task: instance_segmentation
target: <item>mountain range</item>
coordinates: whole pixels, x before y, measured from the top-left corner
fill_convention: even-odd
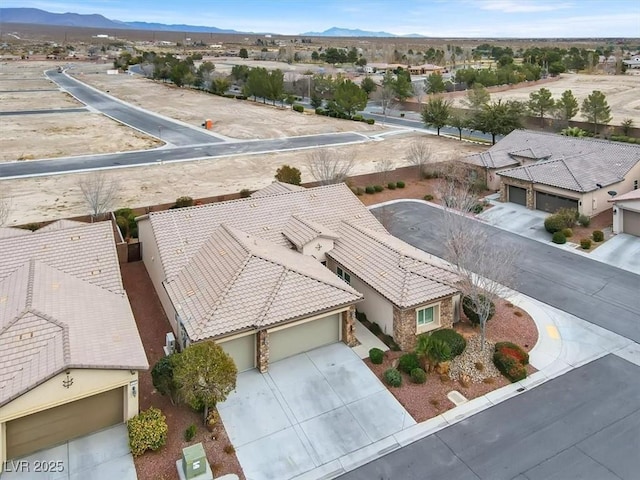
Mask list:
[[[230,29],[222,29],[214,27],[179,24],[168,24],[141,22],[125,22],[117,20],[112,20],[98,14],[55,13],[33,8],[0,8],[0,23],[30,24],[107,29],[122,29],[145,30],[180,32],[207,33],[217,33],[240,34],[254,32],[243,32]],[[303,36],[330,37],[399,37],[391,33],[333,27],[321,32],[307,32],[299,35]],[[410,34],[403,37],[422,37],[417,34]]]

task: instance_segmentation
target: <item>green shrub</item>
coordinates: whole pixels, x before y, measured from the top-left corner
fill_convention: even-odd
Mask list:
[[[128,433],[129,437],[129,445],[133,456],[138,457],[148,450],[157,450],[163,446],[166,442],[168,430],[166,418],[159,409],[151,406],[148,410],[142,411],[127,422]]]
[[[578,219],[578,211],[573,209],[565,208],[561,208],[555,213],[546,218],[544,224],[547,231],[552,234],[558,231],[560,231],[566,228],[572,228]]]
[[[360,196],[364,194],[365,192],[363,188],[361,187],[357,187],[356,191],[356,195]]]
[[[400,387],[402,383],[402,377],[400,373],[397,369],[392,368],[385,371],[383,375],[385,381],[389,386],[396,387]]]
[[[600,230],[594,230],[592,234],[593,241],[596,242],[602,242],[604,239],[604,233]]]
[[[196,433],[196,426],[195,424],[191,424],[185,431],[184,436],[185,442],[189,442],[195,437]]]
[[[374,185],[373,187],[376,193],[377,192],[382,192],[384,189],[385,188],[381,185]]]
[[[453,358],[463,353],[466,347],[466,341],[464,337],[453,329],[441,329],[435,331],[431,333],[431,337],[439,339],[443,341],[449,345],[451,352]]]
[[[365,192],[368,194],[374,194],[375,192],[375,190],[373,186],[366,186],[365,188]]]
[[[252,192],[248,189],[243,189],[239,192],[241,198],[246,198],[250,197],[251,193]]]
[[[496,351],[494,354],[493,359],[494,364],[499,371],[508,379],[513,383],[524,379],[527,375],[524,365],[517,360],[515,358]]]
[[[375,119],[369,118],[370,119],[366,119],[366,123],[370,125],[376,124],[375,123]]]
[[[411,381],[416,384],[424,384],[426,381],[426,372],[421,368],[416,368],[412,370],[411,369],[410,375]]]
[[[495,344],[495,351],[510,356],[514,358],[523,365],[527,365],[529,362],[529,354],[518,345],[511,342],[499,342]]]
[[[301,171],[295,167],[292,167],[288,165],[284,165],[277,169],[275,176],[275,179],[280,182],[296,185],[300,185],[301,181]]]
[[[552,238],[552,242],[558,244],[565,244],[566,242],[566,238],[562,231],[558,231],[553,234]]]
[[[162,357],[154,366],[151,372],[152,382],[154,387],[160,394],[169,396],[172,401],[177,391],[177,385],[174,379],[174,370],[176,354]]]
[[[562,218],[555,215],[551,215],[544,220],[544,226],[547,232],[553,234],[562,230],[565,226],[564,220]]]
[[[397,369],[405,373],[410,374],[413,369],[421,367],[417,355],[414,353],[408,353],[401,356],[398,363]]]
[[[380,327],[377,323],[373,322],[371,324],[370,331],[375,335],[379,335],[382,331]]]
[[[377,348],[373,348],[369,350],[369,357],[370,359],[373,364],[382,364],[384,359],[384,352],[380,349]]]
[[[394,182],[390,182],[387,184],[387,188],[391,190],[395,190],[397,186],[398,185]]]
[[[187,196],[183,196],[178,198],[177,197],[175,204],[169,209],[177,209],[186,207],[190,207],[194,205],[194,201],[191,197]]]
[[[591,239],[587,238],[584,238],[580,240],[580,245],[582,249],[587,250],[591,248],[592,243]]]
[[[353,116],[352,119],[354,121],[362,122],[363,120],[363,116],[359,114],[357,114]]]
[[[432,201],[434,198],[434,196],[430,194],[428,194],[423,197],[425,201]]]
[[[292,106],[292,110],[296,111],[297,112],[303,113],[304,111],[304,107],[303,105],[295,104]]]
[[[356,314],[355,315],[357,320],[362,322],[363,321],[367,321],[367,318],[365,313],[356,310]]]
[[[584,227],[588,227],[590,224],[590,217],[589,217],[585,215],[580,215],[578,218],[578,224]]]
[[[405,188],[405,182],[403,181],[398,181],[396,184],[398,189],[399,187],[400,189]]]
[[[480,318],[475,308],[472,298],[468,296],[464,296],[462,300],[462,307],[464,312],[467,317],[472,323],[476,325],[480,323]],[[495,312],[495,304],[491,300],[487,298],[483,295],[479,295],[478,298],[479,303],[485,305],[489,302],[489,314],[486,320],[487,322],[494,316]]]
[[[573,236],[573,232],[571,228],[565,228],[562,230],[562,234],[567,238],[571,238]]]
[[[321,115],[326,116],[327,114],[327,112],[322,108],[319,107],[315,109],[315,114],[317,115]]]
[[[472,210],[471,208],[472,213],[477,214],[481,213],[484,209],[484,204],[480,203],[477,203],[473,205]]]

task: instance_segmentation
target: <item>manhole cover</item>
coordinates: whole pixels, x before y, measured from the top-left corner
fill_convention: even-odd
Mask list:
[[[419,230],[418,227],[413,226],[408,228],[410,229],[408,230],[413,231],[417,231]]]
[[[468,398],[467,400],[460,392],[456,391],[452,391],[447,394],[447,398],[451,401],[457,406],[461,405],[468,402]]]

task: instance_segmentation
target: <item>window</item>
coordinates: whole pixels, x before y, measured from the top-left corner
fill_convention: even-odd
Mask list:
[[[417,328],[418,332],[428,330],[435,327],[439,326],[439,305],[434,305],[427,307],[416,310],[416,316]]]
[[[350,276],[349,274],[345,272],[343,277],[344,281],[348,284],[350,284]]]
[[[339,267],[337,267],[337,276],[341,278],[343,278],[344,274],[343,270]]]
[[[345,272],[339,267],[337,267],[336,272],[338,277],[339,277],[344,280],[347,284],[350,284],[350,274],[349,274]]]
[[[634,180],[633,187],[634,190],[637,190],[638,188],[638,182],[639,184],[638,180]]]
[[[422,309],[417,311],[417,325],[421,326],[433,323],[434,319],[434,307],[427,307],[429,308]]]

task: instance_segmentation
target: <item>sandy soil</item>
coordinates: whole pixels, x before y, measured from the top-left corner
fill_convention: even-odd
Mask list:
[[[119,186],[114,208],[143,206],[169,202],[184,194],[196,198],[236,192],[244,188],[257,189],[270,184],[277,168],[286,163],[301,169],[303,182],[312,181],[306,167],[306,154],[299,152],[284,152],[264,155],[244,156],[113,170],[107,171],[107,176],[118,182]],[[6,180],[1,184],[13,199],[8,226],[88,214],[78,187],[78,181],[85,173],[24,179]],[[352,175],[376,172],[376,163],[385,158],[397,158],[396,167],[407,165],[402,153],[418,136],[427,140],[432,146],[438,160],[446,160],[470,153],[484,151],[486,147],[444,138],[408,132],[402,135],[394,135],[382,141],[339,147],[340,153],[355,158],[355,165]]]
[[[69,95],[61,92],[42,91],[36,92],[32,91],[26,92],[18,92],[12,91],[10,92],[0,92],[0,111],[4,112],[9,111],[21,111],[27,109],[25,105],[31,105],[33,109],[49,109],[82,107],[85,106]],[[13,122],[8,118],[3,119],[3,125],[6,123],[10,125]],[[6,85],[2,84],[3,90],[7,89]],[[27,86],[22,86],[23,91]],[[28,85],[30,91],[32,86]]]
[[[551,91],[555,99],[559,99],[564,90],[571,90],[580,103],[595,90],[599,90],[605,94],[612,113],[612,124],[620,124],[623,119],[630,118],[634,120],[635,125],[640,125],[640,75],[597,75],[575,74],[563,74],[560,79],[543,86]],[[539,90],[541,86],[523,87],[503,92],[491,93],[492,100],[504,99],[524,101],[528,100],[530,92]],[[574,120],[585,120],[579,112]],[[455,99],[455,106],[461,106],[460,99]]]

